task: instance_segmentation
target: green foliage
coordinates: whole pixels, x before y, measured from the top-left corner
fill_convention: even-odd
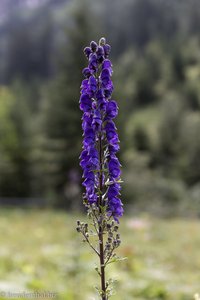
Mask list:
[[[145,287],[142,291],[139,292],[138,296],[143,297],[146,299],[153,299],[155,300],[168,299],[168,293],[163,284],[161,283],[150,283],[149,285]]]
[[[43,93],[40,113],[39,117],[40,127],[35,130],[39,130],[36,136],[35,145],[32,158],[35,162],[33,165],[34,187],[38,193],[42,193],[48,197],[51,193],[58,206],[74,206],[79,202],[80,196],[79,190],[73,195],[70,194],[68,183],[69,181],[71,186],[69,175],[70,171],[78,174],[79,170],[78,159],[81,148],[81,115],[79,109],[79,93],[81,78],[82,78],[81,71],[84,66],[84,57],[81,53],[82,47],[88,42],[90,33],[89,28],[88,13],[85,9],[83,2],[81,6],[76,8],[72,13],[73,27],[67,30],[68,42],[62,50],[62,55],[58,63],[59,72],[55,79],[46,85]],[[77,175],[76,183],[80,181],[80,176]],[[57,194],[60,196],[58,202],[55,196]],[[42,127],[42,134],[40,131]]]
[[[137,127],[135,130],[134,135],[134,140],[135,148],[139,151],[144,151],[149,150],[150,145],[149,144],[149,140],[146,130],[141,127]]]
[[[1,174],[0,183],[1,196],[29,195],[30,191],[29,172],[28,168],[29,164],[29,131],[28,122],[29,112],[24,98],[23,91],[19,85],[15,85],[12,90],[5,87],[2,87],[0,91],[0,116],[1,120],[0,127],[0,149],[1,157],[0,172]]]

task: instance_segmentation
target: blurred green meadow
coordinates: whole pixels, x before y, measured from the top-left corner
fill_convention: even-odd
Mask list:
[[[42,292],[46,291],[55,292],[57,296],[53,299],[66,300],[92,300],[97,299],[95,288],[98,284],[99,279],[94,269],[97,259],[88,246],[81,242],[81,237],[75,230],[77,219],[84,220],[85,216],[80,216],[59,211],[43,210],[2,209],[0,213],[0,292]],[[200,246],[200,221],[183,219],[159,219],[150,217],[142,214],[139,218],[128,216],[121,218],[121,228],[122,244],[118,251],[119,256],[128,258],[124,261],[109,265],[108,276],[116,279],[114,300],[123,299],[130,300],[134,299],[141,300],[147,299],[192,300],[194,294],[200,292],[200,256],[199,252]],[[0,296],[1,300],[9,298]]]

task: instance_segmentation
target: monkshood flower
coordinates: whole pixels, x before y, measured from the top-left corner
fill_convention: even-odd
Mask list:
[[[100,258],[100,269],[98,273],[101,277],[101,289],[99,290],[102,300],[107,300],[110,295],[110,281],[106,283],[105,276],[105,267],[111,260],[116,259],[114,251],[120,244],[120,238],[117,232],[119,220],[123,213],[123,206],[120,198],[121,182],[121,166],[116,154],[119,150],[119,139],[116,126],[114,120],[118,114],[118,106],[115,100],[112,99],[113,86],[112,79],[112,64],[108,57],[111,49],[110,45],[106,44],[105,38],[101,38],[98,45],[94,40],[84,50],[85,55],[88,60],[88,66],[84,68],[82,72],[84,77],[81,85],[80,108],[83,113],[82,118],[83,140],[83,148],[80,157],[80,164],[83,170],[83,185],[85,190],[84,197],[84,203],[88,211],[88,215],[92,218],[95,233],[98,237],[98,243],[97,247],[93,246],[90,241],[90,237],[88,229],[88,224],[77,222],[77,230],[82,233],[85,239]],[[107,240],[105,244],[103,239],[106,234]]]
[[[111,185],[117,186],[117,194],[107,193],[107,197],[104,197],[104,204],[109,215],[114,217],[116,221],[123,213],[122,202],[118,199],[120,192],[120,186],[115,184],[120,181],[120,164],[116,156],[116,154],[119,149],[119,140],[116,127],[113,120],[118,115],[118,107],[116,101],[111,99],[113,88],[113,84],[111,78],[113,72],[111,62],[108,58],[111,47],[102,39],[99,46],[96,42],[91,42],[90,47],[85,47],[84,52],[89,62],[87,67],[83,69],[83,74],[86,79],[83,80],[81,87],[80,108],[83,112],[82,124],[83,132],[83,151],[81,155],[81,166],[83,169],[84,182],[83,183],[86,189],[86,194],[85,196],[88,201],[93,203],[95,198],[98,205],[100,199],[98,188],[99,190],[99,183],[100,173],[104,179],[102,183],[105,191],[105,184],[106,180]],[[91,149],[96,151],[95,161],[97,165],[94,165]],[[93,177],[93,189],[89,188]],[[101,157],[99,152],[101,143]],[[103,158],[103,151],[107,153]],[[84,156],[83,153],[87,155],[87,160]]]

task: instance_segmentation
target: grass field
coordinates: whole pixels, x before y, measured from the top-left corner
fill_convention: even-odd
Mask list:
[[[35,291],[39,292],[48,291],[57,293],[54,299],[65,300],[89,300],[98,299],[94,287],[99,283],[94,269],[97,259],[92,253],[88,246],[82,243],[80,235],[75,231],[76,219],[82,217],[62,212],[25,210],[0,210],[0,299],[16,299],[8,292],[30,292]],[[116,293],[112,299],[119,300],[165,299],[170,300],[192,300],[194,294],[200,292],[200,222],[196,220],[184,220],[178,219],[162,220],[139,216],[139,218],[124,217],[121,222],[121,228],[122,244],[118,251],[119,256],[126,256],[127,260],[111,265],[108,271],[110,277],[116,278]],[[17,299],[31,299],[27,297],[20,297],[18,295]],[[37,300],[46,298],[38,295]],[[6,297],[3,297],[3,292],[7,292]]]

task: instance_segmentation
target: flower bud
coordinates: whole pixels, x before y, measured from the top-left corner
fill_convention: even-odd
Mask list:
[[[119,238],[117,241],[117,246],[118,248],[121,243],[121,240]]]
[[[116,233],[119,227],[117,226],[116,227],[115,225],[114,230]]]
[[[95,52],[98,46],[96,42],[92,41],[91,40],[90,46],[92,51]]]
[[[111,245],[110,244],[106,244],[106,250],[110,250],[111,249]]]
[[[106,44],[106,40],[103,36],[99,41],[99,45],[102,46]]]
[[[117,240],[114,240],[113,243],[114,247],[116,248],[118,245]]]
[[[102,63],[104,59],[104,51],[103,47],[99,46],[98,47],[96,53],[97,54],[97,58],[100,64],[101,63]]]
[[[111,232],[109,232],[108,235],[109,237],[113,237],[113,233]]]
[[[90,47],[85,47],[83,51],[87,58],[89,58],[89,56],[92,52]]]
[[[107,229],[108,231],[111,227],[111,226],[108,222],[107,224],[106,227],[107,225]]]
[[[77,232],[81,232],[81,228],[79,227],[76,228]]]

